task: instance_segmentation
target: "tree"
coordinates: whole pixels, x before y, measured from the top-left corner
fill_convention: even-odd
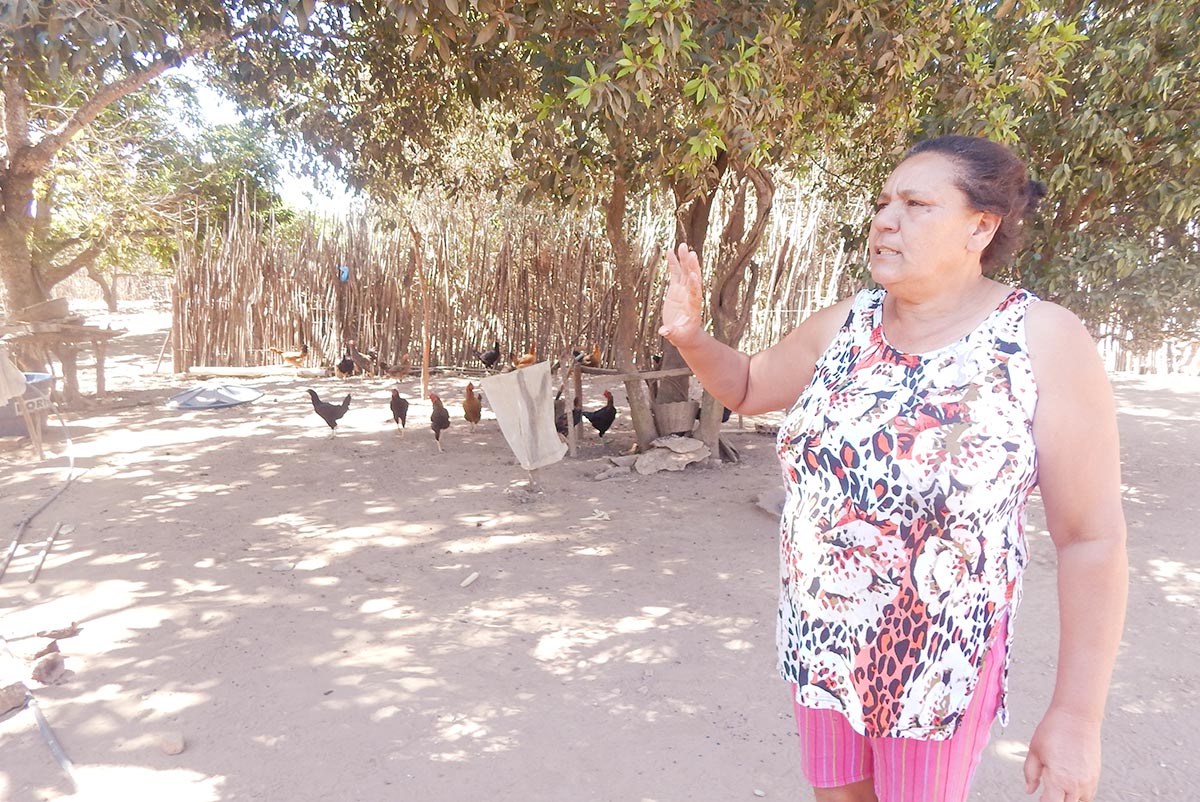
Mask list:
[[[119,99],[101,113],[92,124],[64,146],[46,173],[35,183],[36,213],[29,241],[32,266],[47,293],[61,280],[81,270],[99,284],[111,311],[117,302],[110,281],[115,272],[129,272],[129,263],[143,260],[168,270],[180,242],[192,237],[204,242],[212,221],[223,222],[234,203],[244,202],[264,213],[279,213],[280,200],[274,188],[279,172],[272,141],[246,122],[199,131],[194,139],[178,128],[178,104],[191,97],[186,84],[173,85],[166,79],[142,91]]]
[[[893,44],[875,62],[906,75],[912,100],[907,117],[881,138],[903,147],[914,137],[954,132],[981,134],[1006,142],[1030,162],[1034,177],[1047,182],[1049,193],[1029,233],[1033,245],[1002,275],[1070,308],[1090,324],[1096,334],[1118,336],[1133,345],[1151,349],[1166,337],[1193,336],[1200,318],[1200,144],[1195,121],[1200,118],[1200,19],[1191,0],[1167,0],[1135,5],[1089,0],[1042,8],[1035,1],[961,6],[942,35],[942,26],[918,15],[890,35]],[[876,186],[882,176],[850,168],[857,179]]]
[[[772,172],[843,156],[855,148],[869,156],[894,152],[935,101],[957,91],[962,102],[1008,96],[1038,97],[1057,76],[1062,38],[1046,14],[1007,15],[1013,5],[917,6],[905,3],[822,0],[806,5],[767,0],[746,3],[682,0],[633,0],[618,13],[586,4],[559,5],[551,18],[542,4],[461,6],[453,0],[413,4],[330,4],[319,9],[300,36],[278,29],[247,38],[221,64],[239,95],[264,105],[282,126],[297,126],[320,153],[358,184],[381,192],[400,182],[436,174],[451,137],[448,133],[482,108],[492,120],[510,120],[514,169],[524,176],[530,196],[602,208],[616,267],[619,318],[613,350],[620,369],[635,370],[639,291],[646,272],[630,243],[627,211],[655,192],[675,199],[678,238],[704,248],[714,196],[724,186],[735,199],[714,254],[711,310],[717,336],[736,346],[745,327],[758,276],[754,254],[774,196]],[[627,383],[635,430],[643,445],[656,434],[643,382]],[[954,80],[952,54],[968,39],[984,55]],[[996,30],[1011,28],[1024,34],[1010,56],[987,47]],[[987,65],[1007,58],[1017,65],[999,88]],[[701,430],[714,443],[719,410],[707,403]],[[1012,125],[1012,102],[987,118],[997,129]],[[879,159],[861,158],[858,173],[880,172]]]
[[[289,3],[154,2],[112,2],[17,3],[0,6],[0,78],[3,90],[3,139],[0,148],[0,279],[10,308],[19,309],[46,299],[49,287],[71,263],[36,263],[32,248],[39,206],[35,201],[35,189],[67,145],[116,102],[132,94],[192,56],[251,27],[272,25]]]
[[[1113,2],[1072,3],[1071,11],[1088,43],[1069,64],[1061,93],[1046,107],[1032,110],[1020,129],[1020,137],[1049,190],[1046,207],[1032,232],[1038,247],[1015,266],[1018,274],[1032,289],[1075,310],[1100,334],[1116,336],[1137,351],[1155,348],[1166,337],[1195,337],[1200,323],[1200,98],[1200,19],[1195,2],[1161,0],[1135,6]]]

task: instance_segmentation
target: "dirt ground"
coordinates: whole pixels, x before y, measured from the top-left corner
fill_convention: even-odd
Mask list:
[[[25,679],[76,770],[76,794],[27,709],[0,718],[0,800],[240,800],[638,802],[812,799],[798,772],[788,693],[774,672],[776,522],[753,501],[779,482],[771,439],[735,417],[726,427],[743,460],[725,467],[600,481],[593,479],[633,438],[626,413],[602,443],[590,430],[579,456],[542,470],[542,492],[533,497],[490,412],[473,434],[460,418],[463,375],[433,378],[455,419],[438,454],[415,378],[402,382],[413,403],[404,439],[385,420],[389,380],[239,380],[266,393],[256,402],[220,411],[174,412],[161,402],[195,381],[153,371],[169,320],[165,313],[131,306],[115,317],[94,312],[89,321],[129,329],[111,345],[109,397],[72,410],[49,430],[51,456],[39,464],[15,438],[0,438],[0,546],[7,549],[15,524],[63,484],[71,451],[80,477],[35,520],[0,587],[0,630],[16,659],[0,649],[0,684]],[[1102,800],[1192,800],[1200,773],[1195,722],[1200,711],[1200,492],[1200,379],[1117,376],[1132,576],[1128,624],[1109,709]],[[1029,523],[1033,549],[1011,680],[1012,724],[995,728],[971,798],[991,802],[1023,799],[1020,760],[1051,689],[1057,628],[1053,552],[1036,507]],[[25,658],[47,642],[35,633],[76,623],[80,632],[59,642],[68,674],[56,685],[33,683]],[[324,396],[354,395],[337,437],[330,439],[302,389],[310,385]],[[27,582],[44,539],[55,521],[75,525],[54,547],[37,582]],[[604,382],[585,386],[588,407],[598,405]],[[187,748],[170,756],[161,747],[179,735]]]

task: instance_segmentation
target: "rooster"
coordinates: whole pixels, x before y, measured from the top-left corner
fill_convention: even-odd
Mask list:
[[[326,423],[331,429],[331,437],[336,434],[337,423],[345,414],[348,409],[352,397],[348,393],[339,405],[334,405],[321,400],[316,392],[311,389],[305,390],[310,396],[314,410]]]
[[[500,358],[501,354],[498,340],[493,343],[492,349],[480,353],[477,349],[473,351],[474,356],[482,362],[486,368],[491,369],[496,365]]]
[[[467,422],[471,424],[472,431],[474,431],[475,427],[481,420],[481,401],[479,396],[474,393],[474,388],[473,383],[468,383],[464,400],[462,404],[464,417]]]
[[[376,356],[373,351],[369,350],[365,353],[360,352],[357,348],[355,339],[347,340],[346,352],[348,358],[352,360],[356,372],[360,372],[364,374],[373,373],[377,361]]]
[[[448,428],[451,422],[449,414],[438,395],[430,393],[429,398],[433,405],[431,417],[431,428],[434,434],[439,452],[444,450],[441,443],[441,432]]]
[[[617,412],[611,391],[605,390],[603,394],[606,399],[606,405],[594,411],[582,411],[582,416],[588,419],[602,439],[607,430],[614,424]]]
[[[393,419],[402,437],[405,430],[407,413],[409,405],[408,400],[400,395],[398,389],[394,388],[391,391],[391,396],[389,404]]]

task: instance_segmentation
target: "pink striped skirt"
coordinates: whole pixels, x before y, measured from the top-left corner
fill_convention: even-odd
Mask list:
[[[999,708],[1006,651],[1006,626],[1001,626],[983,664],[980,682],[960,724],[951,738],[941,741],[900,738],[871,738],[856,733],[841,712],[807,708],[794,703],[801,748],[802,770],[807,781],[815,788],[839,787],[874,777],[874,790],[880,802],[965,802],[973,776],[989,738],[990,728]]]

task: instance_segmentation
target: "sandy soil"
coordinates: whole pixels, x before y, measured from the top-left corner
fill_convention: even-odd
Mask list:
[[[0,800],[342,800],[650,802],[812,799],[798,772],[787,691],[774,672],[775,523],[753,500],[779,482],[770,438],[733,419],[728,434],[744,456],[741,464],[639,478],[592,479],[632,437],[627,415],[601,444],[591,432],[579,456],[542,471],[542,492],[532,498],[493,418],[470,433],[457,406],[467,377],[434,378],[456,420],[439,455],[428,429],[428,404],[414,400],[404,439],[385,420],[389,381],[243,380],[267,394],[257,402],[221,411],[179,412],[162,408],[164,399],[193,381],[152,372],[169,318],[131,306],[111,321],[130,332],[113,343],[109,396],[65,415],[79,479],[35,520],[0,589],[0,630],[18,660],[0,652],[0,684],[29,677],[28,655],[47,643],[37,632],[79,622],[79,635],[59,641],[68,674],[59,685],[29,684],[76,770],[81,788],[75,795],[27,709],[0,719]],[[1200,380],[1118,377],[1133,581],[1127,630],[1105,732],[1106,774],[1101,800],[1192,799],[1200,773],[1195,722],[1200,711],[1200,544],[1192,523],[1200,517],[1195,465],[1200,454]],[[1014,660],[1010,727],[994,731],[972,798],[996,802],[1023,798],[1019,761],[1051,689],[1056,630],[1053,550],[1036,509],[1030,523],[1034,551]],[[0,544],[67,476],[66,439],[55,424],[47,460],[37,464],[15,438],[0,439]],[[355,401],[332,440],[302,390],[309,385],[330,396],[350,390]],[[55,545],[36,584],[27,582],[43,540],[55,521],[76,526]],[[182,735],[187,748],[173,757],[161,749],[172,735]],[[595,401],[606,385],[593,381],[584,391]]]

